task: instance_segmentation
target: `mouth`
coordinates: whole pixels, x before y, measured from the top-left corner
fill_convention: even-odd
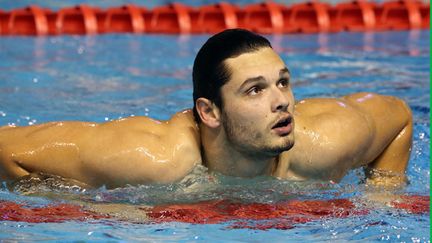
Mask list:
[[[290,133],[291,133],[293,127],[292,126],[292,117],[290,116],[280,119],[272,128],[272,130],[274,130],[278,135],[283,136],[287,135]]]

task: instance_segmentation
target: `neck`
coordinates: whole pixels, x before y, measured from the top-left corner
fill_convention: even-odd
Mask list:
[[[272,175],[276,169],[278,161],[278,156],[272,156],[256,153],[247,153],[238,149],[227,141],[225,134],[219,129],[210,129],[201,124],[200,126],[202,146],[203,160],[205,164],[209,169],[211,171],[216,171],[226,175],[241,177],[254,177],[262,175]]]

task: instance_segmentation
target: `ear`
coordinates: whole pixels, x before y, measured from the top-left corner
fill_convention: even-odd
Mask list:
[[[218,107],[211,101],[209,99],[203,98],[201,97],[196,100],[196,104],[195,104],[197,111],[197,112],[200,117],[202,122],[207,126],[211,128],[216,128],[220,126],[220,111]]]

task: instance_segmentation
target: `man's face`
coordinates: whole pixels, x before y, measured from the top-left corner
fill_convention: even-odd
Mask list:
[[[238,150],[253,155],[269,155],[274,156],[291,148],[294,143],[294,122],[293,117],[294,99],[290,84],[290,74],[285,64],[277,54],[270,48],[262,48],[257,51],[243,54],[234,58],[225,59],[224,63],[231,73],[231,78],[221,89],[221,95],[223,104],[221,118],[228,142]]]

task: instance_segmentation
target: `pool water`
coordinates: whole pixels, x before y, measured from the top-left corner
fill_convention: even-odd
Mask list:
[[[3,186],[0,192],[0,201],[15,202],[35,207],[68,202],[72,199],[90,202],[109,202],[127,205],[147,205],[186,204],[216,200],[226,200],[245,203],[275,204],[294,201],[348,199],[360,210],[367,210],[367,213],[352,214],[347,217],[324,217],[298,223],[288,228],[269,227],[262,229],[251,227],[232,227],[232,220],[207,224],[197,224],[178,221],[142,223],[111,219],[70,220],[58,223],[34,223],[2,220],[0,226],[0,240],[23,241],[74,241],[78,240],[176,242],[210,241],[259,242],[324,241],[356,241],[430,242],[430,226],[429,212],[415,213],[370,202],[367,198],[368,190],[364,185],[364,172],[360,169],[352,171],[338,184],[327,182],[289,182],[266,177],[247,179],[232,178],[216,174],[208,175],[204,167],[197,167],[192,174],[180,182],[167,185],[145,185],[113,189],[99,188],[91,190],[64,186],[58,181],[53,183],[22,181],[17,183],[12,191]],[[195,54],[209,36],[131,35],[102,35],[98,36],[0,37],[0,125],[13,124],[22,126],[58,120],[77,120],[102,122],[123,117],[143,115],[158,119],[168,119],[173,113],[192,106],[191,70]],[[309,97],[335,97],[354,92],[365,91],[397,96],[408,102],[414,114],[414,142],[407,173],[410,183],[404,188],[392,193],[407,196],[428,196],[430,188],[429,144],[430,140],[429,32],[425,31],[407,32],[346,33],[328,34],[267,36],[292,71],[294,93],[297,100]],[[249,224],[259,223],[252,220]]]

